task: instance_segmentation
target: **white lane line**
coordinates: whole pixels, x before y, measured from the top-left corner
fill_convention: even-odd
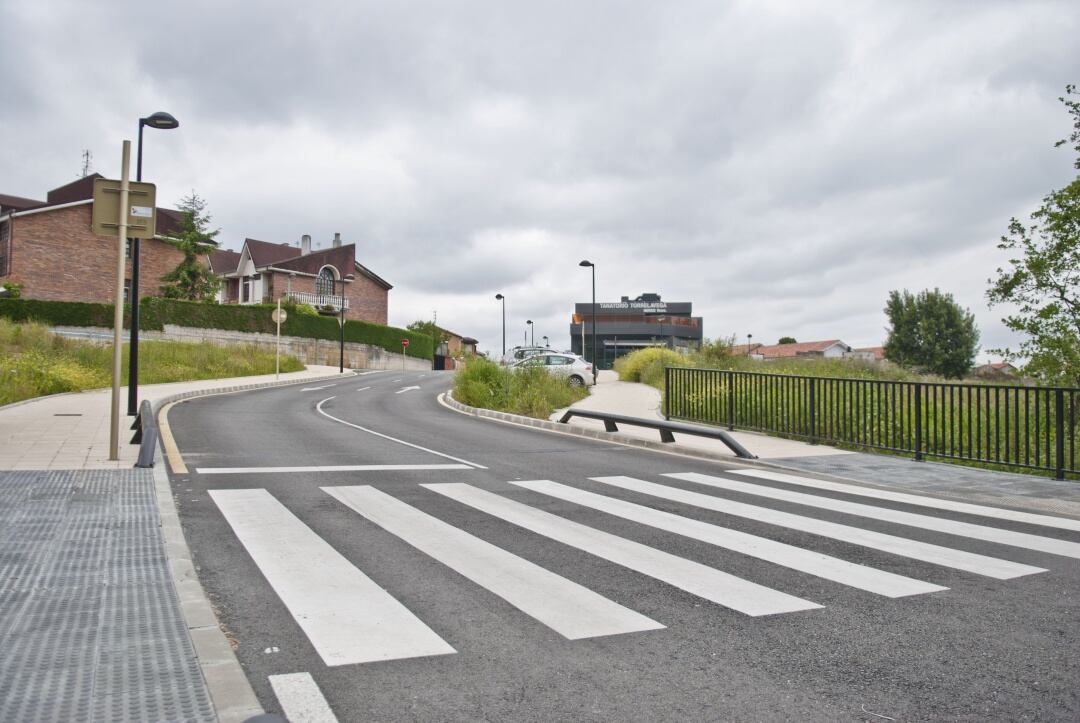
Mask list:
[[[932,498],[919,495],[878,489],[828,481],[765,470],[726,470],[734,474],[782,482],[807,487],[949,511],[1074,531],[1080,531],[1080,520],[1070,519],[948,500]]]
[[[365,391],[371,389],[371,387],[370,386],[366,386],[358,389],[355,391],[360,392]]]
[[[399,394],[410,391],[414,390],[418,390],[422,387],[413,385],[415,386],[407,386],[400,389],[394,394]]]
[[[664,582],[721,605],[751,616],[760,616],[820,608],[821,605],[756,584],[721,571],[536,509],[466,484],[458,483],[422,484],[426,488],[523,528]]]
[[[743,503],[622,476],[590,478],[595,481],[652,496],[722,513],[775,525],[942,566],[961,570],[997,579],[1008,579],[1041,572],[1045,569],[900,537]]]
[[[308,672],[267,676],[285,716],[292,723],[338,723],[338,719],[333,712],[312,676]]]
[[[304,392],[311,391],[315,391],[333,387],[334,383],[329,385],[326,385],[313,387],[309,387],[301,388],[300,391]]]
[[[212,490],[210,495],[255,563],[309,639],[326,665],[331,666],[456,653],[454,649],[399,602],[353,565],[266,491],[262,489]]]
[[[626,519],[714,545],[849,586],[892,598],[943,591],[946,587],[857,564],[776,541],[582,490],[546,480],[531,481],[514,481],[510,484],[578,504]]]
[[[323,410],[323,405],[335,397],[330,397],[319,402],[316,408],[319,413],[332,420],[350,427],[387,440],[412,448],[426,452],[467,465],[477,469],[488,469],[487,467],[443,453],[439,452],[377,432],[368,428],[348,422],[333,416]]]
[[[324,491],[369,520],[482,587],[502,598],[518,609],[570,640],[660,629],[665,626],[558,575],[412,507],[370,486],[322,487]]]
[[[1080,543],[1073,542],[957,521],[828,498],[696,473],[663,475],[717,488],[749,494],[872,519],[974,539],[1080,559]]]
[[[466,464],[389,464],[385,465],[365,465],[266,467],[210,468],[196,468],[196,472],[200,474],[261,474],[284,473],[313,473],[387,471],[432,471],[455,470],[470,470],[475,468]]]

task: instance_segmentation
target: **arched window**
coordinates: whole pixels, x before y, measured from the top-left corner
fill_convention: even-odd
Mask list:
[[[335,292],[335,275],[333,270],[328,267],[324,267],[320,271],[316,281],[315,290],[317,295],[324,296],[333,296]]]

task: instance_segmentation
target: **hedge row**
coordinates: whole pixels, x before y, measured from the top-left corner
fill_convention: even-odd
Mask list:
[[[142,299],[140,306],[140,328],[146,330],[163,330],[166,323],[181,326],[247,332],[275,333],[277,327],[271,318],[274,305],[226,305],[155,298]],[[113,323],[113,306],[108,304],[12,299],[0,299],[0,315],[16,321],[34,320],[52,325],[83,327],[111,327]],[[380,347],[392,352],[401,353],[401,339],[409,339],[406,355],[423,359],[432,359],[434,350],[432,337],[412,331],[360,321],[348,320],[345,326],[345,340]],[[300,314],[294,307],[286,306],[288,315],[281,334],[296,337],[338,340],[341,334],[337,317]],[[125,327],[128,321],[129,309],[125,304]]]

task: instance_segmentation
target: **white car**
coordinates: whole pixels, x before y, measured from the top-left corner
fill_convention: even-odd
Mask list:
[[[549,347],[533,346],[518,346],[510,349],[502,359],[502,363],[512,365],[530,356],[547,352],[555,351]]]
[[[542,352],[528,356],[512,365],[512,369],[522,368],[541,367],[551,374],[566,378],[573,387],[595,385],[595,377],[592,364],[575,355],[550,352]]]

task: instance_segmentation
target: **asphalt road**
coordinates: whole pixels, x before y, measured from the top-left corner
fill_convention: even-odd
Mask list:
[[[1072,530],[926,507],[739,475],[735,467],[476,419],[442,408],[435,396],[450,385],[449,375],[381,372],[335,382],[201,398],[174,407],[167,418],[190,473],[171,477],[181,520],[203,583],[263,705],[272,711],[326,703],[340,721],[979,720],[1080,720],[1080,543],[1080,528]],[[613,500],[635,503],[612,512],[590,508]],[[835,501],[861,503],[870,509],[825,509]],[[722,536],[731,549],[686,536]],[[538,479],[560,484],[520,486]],[[1028,533],[1011,539],[995,531]],[[948,561],[918,559],[942,553]]]

